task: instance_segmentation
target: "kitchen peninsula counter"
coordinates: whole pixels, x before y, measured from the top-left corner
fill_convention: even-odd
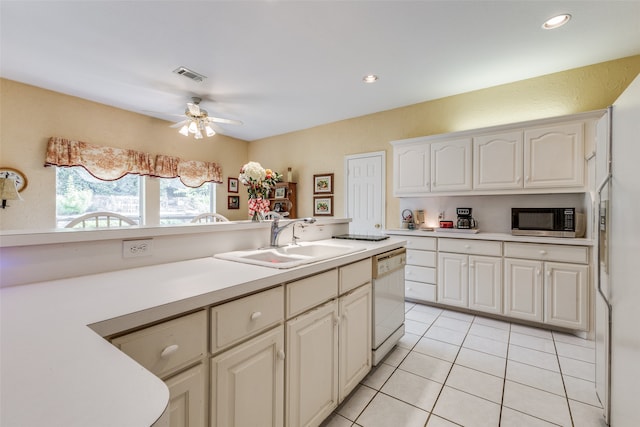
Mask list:
[[[404,246],[403,238],[391,238],[380,242],[348,242],[363,250],[348,255],[286,270],[282,270],[221,260],[211,257],[3,288],[0,292],[0,338],[1,363],[0,426],[148,426],[156,422],[164,413],[170,395],[165,384],[102,337],[107,336],[236,298]]]

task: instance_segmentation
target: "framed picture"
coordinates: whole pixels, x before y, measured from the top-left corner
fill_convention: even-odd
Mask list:
[[[239,196],[228,196],[228,209],[239,209],[240,204],[239,200]]]
[[[328,173],[326,174],[322,174],[314,175],[314,194],[325,194],[323,193],[332,194],[333,192],[333,181],[334,173]]]
[[[239,182],[237,178],[233,178],[229,177],[228,180],[228,192],[231,193],[238,193],[238,186]]]
[[[275,198],[285,198],[286,196],[286,187],[276,187],[275,190]]]
[[[270,206],[271,211],[278,213],[288,212],[286,201],[273,201],[271,207]]]
[[[314,206],[313,208],[314,216],[333,216],[333,196],[325,196],[323,197],[314,197]]]

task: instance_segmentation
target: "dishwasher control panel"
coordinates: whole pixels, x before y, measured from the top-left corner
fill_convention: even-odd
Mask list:
[[[373,278],[376,278],[404,267],[406,263],[406,249],[403,248],[398,249],[380,254],[374,257],[372,265],[373,269]]]

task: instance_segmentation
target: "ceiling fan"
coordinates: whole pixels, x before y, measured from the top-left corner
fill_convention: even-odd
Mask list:
[[[198,107],[202,99],[198,97],[192,97],[192,102],[187,103],[187,107],[184,114],[187,118],[170,126],[172,128],[180,128],[179,133],[185,136],[190,134],[194,134],[196,139],[203,139],[203,134],[210,137],[216,134],[211,125],[215,123],[242,125],[241,121],[237,120],[214,117],[208,115],[207,111]]]

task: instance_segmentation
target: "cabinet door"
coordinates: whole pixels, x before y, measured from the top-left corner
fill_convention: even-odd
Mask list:
[[[502,314],[502,258],[474,256],[469,256],[469,307],[476,310],[499,314]]]
[[[211,359],[211,427],[253,427],[257,426],[278,427],[283,425],[284,403],[284,333],[282,325],[274,329],[256,337]]]
[[[438,192],[449,191],[472,190],[472,147],[470,139],[456,140],[431,144],[431,192]]]
[[[371,327],[372,287],[369,283],[340,298],[339,303],[340,322],[339,327],[339,398],[340,402],[352,391],[371,369],[372,363]],[[401,303],[401,310],[404,311],[404,303]]]
[[[448,253],[439,253],[438,260],[437,301],[440,303],[464,307],[468,307],[468,280],[469,276],[468,263],[468,255]]]
[[[206,423],[205,402],[205,368],[202,363],[170,378],[165,381],[169,389],[170,395],[169,407],[170,415],[170,427],[205,427]]]
[[[500,134],[477,137],[473,139],[473,189],[517,189],[523,187],[523,131],[515,131]]]
[[[574,329],[587,330],[588,286],[588,266],[584,265],[546,262],[545,267],[545,305],[544,322],[551,324]]]
[[[536,261],[513,259],[504,259],[504,315],[538,322],[542,322],[543,316],[542,262]]]
[[[582,187],[584,184],[584,152],[583,123],[573,123],[526,130],[524,136],[524,167],[525,177],[524,188]]]
[[[417,144],[401,145],[394,146],[393,152],[394,160],[394,166],[393,170],[394,178],[394,196],[421,193],[430,193],[430,146],[426,143],[415,143]]]
[[[286,376],[287,380],[286,395],[287,408],[286,425],[292,427],[318,426],[338,405],[338,303],[334,300],[287,322],[286,326],[287,344]]]

